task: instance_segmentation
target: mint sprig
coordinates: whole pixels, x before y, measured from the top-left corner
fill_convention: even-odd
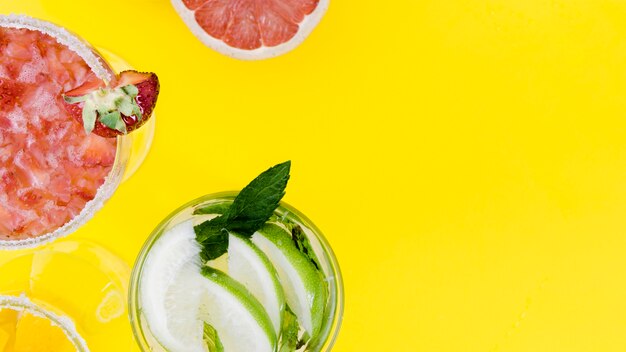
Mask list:
[[[202,246],[201,257],[204,261],[215,259],[219,257],[227,251],[229,242],[228,241],[228,231],[225,217],[221,216],[208,220],[194,227],[194,230],[196,234],[196,241]]]
[[[273,214],[284,194],[289,177],[291,162],[287,161],[272,167],[259,175],[238,194],[228,209],[224,210],[223,214],[194,227],[197,242],[202,246],[201,258],[206,261],[218,258],[228,250],[228,232],[232,231],[246,237],[251,237]]]
[[[289,179],[290,161],[277,165],[264,172],[256,178],[240,192],[227,212],[228,230],[235,231],[245,236],[251,236],[256,231],[272,216],[280,201],[284,195],[286,186]]]

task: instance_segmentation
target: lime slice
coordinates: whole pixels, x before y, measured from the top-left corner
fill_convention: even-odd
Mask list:
[[[276,350],[277,338],[270,318],[261,304],[244,286],[221,271],[208,267],[203,267],[202,273],[206,279],[201,281],[204,287],[203,304],[201,308],[201,318],[216,330],[225,351],[232,352],[272,352]]]
[[[174,227],[162,235],[151,248],[143,267],[140,292],[141,306],[150,330],[159,343],[168,350],[175,351],[204,351],[204,346],[202,341],[203,329],[203,324],[198,318],[201,290],[196,282],[205,281],[200,274],[199,256],[200,248],[196,241],[192,221],[187,221]]]
[[[297,317],[301,325],[312,339],[318,333],[321,327],[327,293],[326,285],[321,276],[311,261],[297,249],[289,233],[283,228],[274,224],[267,224],[252,236],[252,242],[258,246],[267,256],[275,267],[284,290],[287,303]]]
[[[229,237],[228,258],[228,275],[245,286],[264,307],[270,318],[277,336],[280,334],[285,303],[284,294],[275,269],[265,254],[258,249],[250,240],[239,236],[231,234]]]

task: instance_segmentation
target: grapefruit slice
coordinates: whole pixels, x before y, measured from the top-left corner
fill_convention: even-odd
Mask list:
[[[180,16],[193,33],[207,46],[221,53],[238,59],[249,60],[265,59],[283,54],[295,48],[307,37],[320,21],[328,6],[328,0],[172,0],[173,5]]]

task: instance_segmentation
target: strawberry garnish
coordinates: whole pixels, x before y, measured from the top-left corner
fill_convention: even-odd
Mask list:
[[[123,71],[111,85],[107,86],[100,80],[87,81],[82,85],[64,94],[65,107],[71,116],[82,122],[86,133],[94,133],[103,137],[115,137],[119,135],[126,134],[142,126],[150,117],[155,106],[159,91],[159,84],[158,77],[153,73],[142,73],[135,71]]]

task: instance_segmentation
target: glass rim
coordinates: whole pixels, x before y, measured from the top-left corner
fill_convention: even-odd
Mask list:
[[[152,351],[147,341],[141,321],[141,309],[139,303],[139,284],[144,264],[151,249],[164,232],[169,223],[184,211],[202,204],[211,200],[232,200],[240,191],[224,191],[204,195],[187,202],[177,208],[167,215],[154,229],[146,239],[137,256],[131,272],[128,299],[128,313],[134,337],[141,351]],[[344,287],[342,274],[336,257],[328,241],[321,231],[308,217],[298,210],[285,202],[281,201],[276,211],[290,213],[304,225],[309,228],[319,241],[327,257],[329,266],[331,270],[328,274],[333,276],[335,280],[335,309],[328,330],[328,334],[324,341],[319,341],[320,351],[330,351],[336,342],[342,324],[344,309]]]
[[[19,312],[28,312],[35,316],[49,320],[53,326],[59,327],[78,352],[89,352],[89,349],[85,340],[78,332],[72,319],[66,316],[60,315],[48,310],[32,301],[24,295],[19,296],[5,295],[0,295],[0,310],[4,309],[8,309]]]
[[[114,163],[103,183],[97,190],[94,198],[87,202],[78,214],[61,226],[50,232],[31,237],[13,240],[9,239],[0,239],[0,250],[12,250],[34,248],[66,236],[76,231],[90,219],[98,211],[102,208],[104,204],[113,194],[119,185],[125,172],[132,142],[128,135],[117,136],[116,147],[116,153]],[[110,72],[114,71],[98,50],[80,36],[65,28],[48,21],[24,15],[8,14],[10,15],[0,15],[0,27],[33,30],[51,36],[60,43],[79,55],[99,78],[105,80],[111,80]]]

